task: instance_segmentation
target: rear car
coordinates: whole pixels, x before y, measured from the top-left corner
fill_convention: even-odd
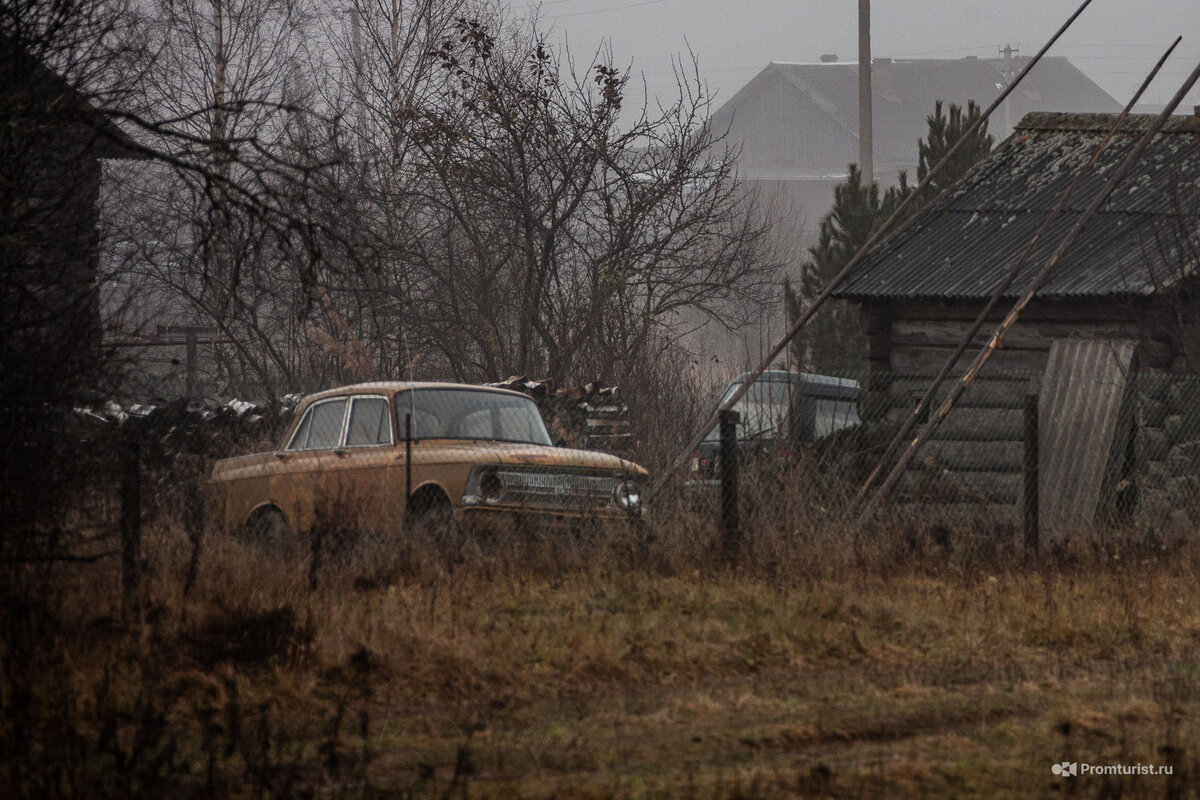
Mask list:
[[[772,458],[790,460],[796,451],[840,430],[859,424],[857,405],[860,384],[854,380],[824,375],[783,370],[767,370],[761,374],[732,408],[740,417],[737,432],[739,456],[744,461]],[[706,435],[693,455],[691,477],[687,485],[692,489],[715,486],[719,479],[719,429],[715,426]],[[724,391],[718,403],[719,409],[744,385],[751,373],[745,373],[733,379]]]

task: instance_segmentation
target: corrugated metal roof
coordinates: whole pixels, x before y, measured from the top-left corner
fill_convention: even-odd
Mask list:
[[[986,298],[992,293],[1076,175],[1090,159],[1116,118],[1111,115],[1028,114],[1015,134],[950,191],[868,255],[834,295],[846,298]],[[1150,145],[1132,171],[1087,225],[1039,293],[1043,297],[1147,295],[1197,272],[1196,203],[1200,198],[1200,117],[1182,117],[1171,121]],[[1075,190],[1068,205],[1044,235],[1007,294],[1017,297],[1043,266],[1150,124],[1151,117],[1131,117],[1106,149],[1095,169]]]

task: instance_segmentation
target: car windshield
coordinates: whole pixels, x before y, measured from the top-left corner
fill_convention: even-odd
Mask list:
[[[529,443],[551,446],[551,440],[535,403],[530,398],[487,390],[446,388],[419,388],[400,392],[396,396],[396,407],[400,430],[403,435],[405,415],[412,415],[412,439],[453,439]]]
[[[739,413],[738,439],[767,439],[783,435],[790,402],[789,381],[760,379],[753,384],[731,409]],[[723,405],[742,385],[743,381],[735,381],[724,392],[717,407]],[[717,441],[719,437],[719,425],[706,434],[705,441]]]

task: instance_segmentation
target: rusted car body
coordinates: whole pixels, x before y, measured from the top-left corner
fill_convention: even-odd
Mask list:
[[[535,403],[525,395],[509,390],[444,383],[389,382],[361,384],[329,390],[304,398],[277,450],[218,461],[212,474],[227,531],[269,523],[295,531],[306,530],[327,517],[366,529],[393,529],[405,520],[436,520],[470,530],[493,529],[531,524],[568,526],[590,520],[635,519],[642,515],[641,491],[647,471],[632,462],[604,453],[553,447]]]

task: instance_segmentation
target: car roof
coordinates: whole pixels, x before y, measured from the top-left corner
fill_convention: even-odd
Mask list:
[[[756,382],[764,381],[793,381],[804,384],[832,388],[840,388],[858,390],[860,386],[857,380],[813,373],[796,373],[786,370],[765,370]],[[730,385],[742,383],[753,374],[748,372],[739,375],[731,381]]]
[[[306,396],[303,401],[305,405],[327,398],[360,394],[391,394],[410,389],[462,389],[488,392],[529,398],[526,394],[507,389],[469,384],[445,382],[397,381],[378,381],[374,382],[365,382],[327,389]]]

